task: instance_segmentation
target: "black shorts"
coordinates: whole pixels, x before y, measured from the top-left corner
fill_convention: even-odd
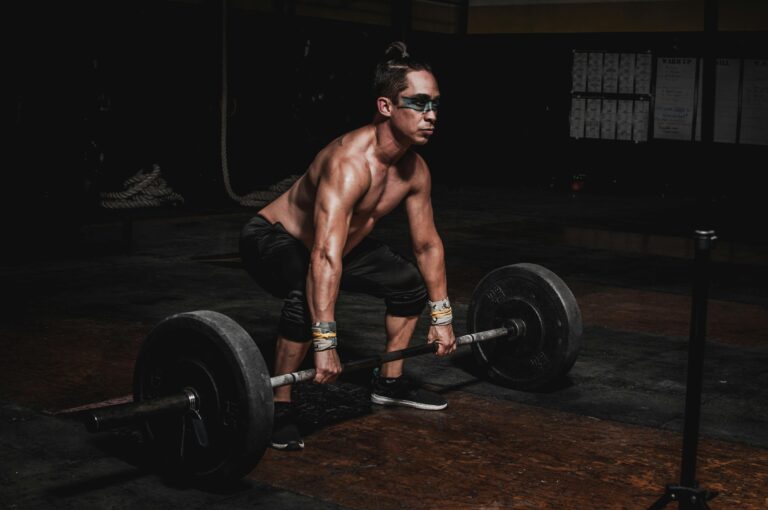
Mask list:
[[[289,340],[305,342],[310,340],[310,321],[305,293],[306,281],[309,264],[309,251],[303,243],[290,235],[280,223],[271,224],[266,218],[256,215],[242,229],[240,240],[240,254],[247,271],[263,289],[284,301],[279,327],[279,334]],[[420,315],[426,303],[427,294],[421,274],[415,265],[382,243],[371,238],[366,238],[343,258],[341,290],[360,292],[385,299],[388,314],[406,317]]]

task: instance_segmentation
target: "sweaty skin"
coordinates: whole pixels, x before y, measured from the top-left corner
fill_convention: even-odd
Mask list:
[[[304,243],[311,252],[306,295],[312,321],[333,321],[342,270],[342,258],[372,231],[377,221],[401,203],[405,205],[416,261],[432,301],[447,297],[447,289],[443,245],[435,227],[431,202],[431,177],[426,163],[410,146],[425,144],[433,134],[437,115],[435,109],[420,111],[393,103],[389,98],[381,97],[377,99],[377,113],[373,122],[336,139],[319,152],[305,173],[282,195],[258,212],[273,223],[280,222],[287,232]],[[386,324],[389,351],[407,347],[418,317],[396,317],[387,315]],[[279,338],[275,375],[295,370],[309,346]],[[435,100],[440,97],[435,77],[427,71],[411,71],[407,76],[408,86],[399,97],[423,95]],[[315,352],[316,382],[327,383],[335,379],[342,369],[336,350]],[[431,326],[427,339],[439,342],[438,356],[446,356],[455,351],[455,339],[452,326]],[[402,373],[402,360],[383,365],[382,376],[397,377]],[[275,400],[290,401],[290,387],[276,388]]]

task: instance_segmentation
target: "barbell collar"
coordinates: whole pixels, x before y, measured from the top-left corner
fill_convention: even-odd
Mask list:
[[[342,372],[347,372],[376,367],[388,362],[436,352],[438,348],[437,342],[432,342],[385,353],[375,356],[354,361],[342,365]],[[516,338],[524,334],[525,328],[524,321],[517,319],[510,319],[505,327],[488,330],[461,336],[456,338],[457,347],[506,336],[510,338]],[[301,382],[305,382],[314,379],[316,372],[315,368],[276,376],[269,379],[272,389],[279,387]]]
[[[182,392],[161,397],[141,401],[105,407],[94,411],[87,416],[85,424],[88,431],[94,433],[109,430],[148,418],[168,414],[177,414],[181,415],[189,411],[199,409],[199,399],[193,389],[185,388]]]

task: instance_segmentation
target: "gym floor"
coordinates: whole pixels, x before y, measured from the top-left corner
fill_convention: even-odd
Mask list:
[[[375,407],[368,402],[369,374],[349,373],[332,386],[299,385],[294,388],[307,448],[301,452],[269,451],[244,481],[217,492],[167,486],[148,464],[140,434],[129,428],[91,435],[73,417],[81,405],[120,400],[130,393],[133,363],[145,335],[163,317],[186,310],[211,309],[230,315],[251,334],[269,359],[281,304],[256,286],[240,266],[237,249],[238,230],[254,211],[156,215],[133,221],[132,251],[123,251],[120,221],[102,221],[82,226],[80,241],[65,251],[38,251],[0,266],[4,299],[0,331],[0,500],[6,509],[76,508],[465,509],[647,509],[664,493],[665,485],[679,483],[691,299],[694,216],[690,199],[599,195],[475,188],[435,190],[436,220],[446,246],[450,292],[461,335],[472,289],[484,274],[499,266],[530,261],[552,269],[572,288],[585,322],[580,355],[566,380],[545,391],[520,392],[491,384],[475,369],[468,347],[448,361],[425,355],[406,361],[406,372],[447,397],[450,407],[440,412]],[[718,217],[718,242],[713,252],[697,473],[701,488],[720,493],[710,504],[712,508],[766,509],[768,498],[768,248],[738,229],[739,222]],[[351,360],[381,352],[383,302],[366,296],[343,294],[337,306],[342,359]],[[409,238],[401,211],[382,220],[374,235],[406,252]],[[422,319],[412,343],[421,342],[427,329]]]

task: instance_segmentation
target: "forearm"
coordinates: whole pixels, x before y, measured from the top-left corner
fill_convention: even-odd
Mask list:
[[[307,301],[311,322],[330,322],[335,321],[335,305],[338,295],[342,270],[340,257],[334,257],[321,250],[314,250],[311,256],[307,279]]]
[[[336,349],[337,341],[334,314],[335,304],[339,286],[341,271],[341,264],[325,254],[313,250],[307,277],[307,300],[312,326],[312,337],[315,367],[316,372],[314,382],[321,384],[332,382],[341,371],[341,365]]]
[[[432,243],[426,248],[416,252],[417,262],[426,286],[430,302],[431,326],[428,333],[428,341],[438,343],[438,349],[436,353],[439,356],[447,356],[455,352],[456,347],[452,324],[453,317],[451,308],[448,300],[447,283],[443,245],[439,240]]]
[[[438,237],[436,240],[415,250],[416,261],[425,283],[429,298],[434,301],[442,299],[448,296],[447,282],[443,244]]]

